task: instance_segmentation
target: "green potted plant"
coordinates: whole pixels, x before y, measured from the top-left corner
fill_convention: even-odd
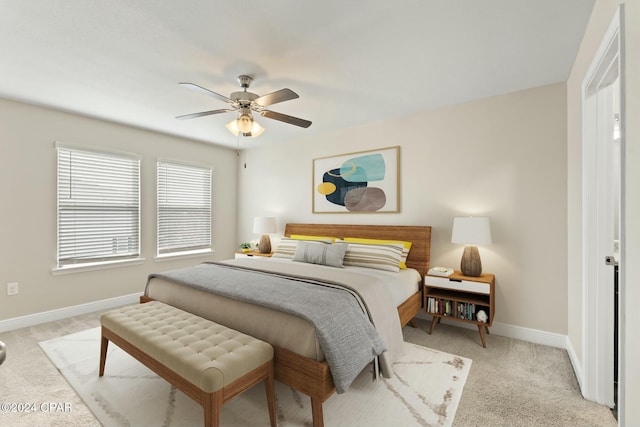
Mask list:
[[[239,246],[242,252],[244,253],[249,252],[252,250],[252,246],[251,243],[244,242],[239,245]]]

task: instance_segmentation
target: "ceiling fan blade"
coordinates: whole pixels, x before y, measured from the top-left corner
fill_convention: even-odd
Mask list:
[[[234,109],[219,109],[217,110],[213,110],[196,113],[189,114],[178,116],[175,118],[180,120],[196,118],[211,115],[235,111]]]
[[[228,103],[232,103],[233,101],[229,98],[212,91],[193,83],[179,83],[180,85],[200,92],[218,99]]]
[[[287,88],[285,88],[262,96],[254,100],[254,102],[262,106],[267,106],[286,101],[294,99],[299,98],[299,95]]]
[[[305,128],[308,128],[313,122],[299,118],[276,112],[267,110],[262,110],[259,114],[264,117],[284,122],[290,124]]]

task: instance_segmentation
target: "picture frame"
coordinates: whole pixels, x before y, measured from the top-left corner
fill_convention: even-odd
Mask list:
[[[400,165],[400,146],[393,146],[383,148],[342,154],[313,159],[312,170],[312,213],[400,213],[399,183]]]

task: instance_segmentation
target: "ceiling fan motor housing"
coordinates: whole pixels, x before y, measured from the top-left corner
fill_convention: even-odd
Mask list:
[[[231,93],[230,98],[234,101],[239,103],[241,108],[245,108],[250,106],[253,101],[259,97],[257,94],[249,92],[243,91],[238,91]]]

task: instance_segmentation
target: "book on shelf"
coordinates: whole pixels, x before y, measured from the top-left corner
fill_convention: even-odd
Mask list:
[[[453,300],[443,299],[445,298],[428,297],[426,303],[426,309],[428,313],[440,315],[440,316],[451,317],[472,321],[478,321],[477,316],[477,311],[484,310],[489,316],[490,310],[489,306],[479,305],[472,303],[460,302]]]
[[[438,314],[444,316],[454,316],[455,301],[449,300],[439,298],[429,297],[427,300],[427,310],[429,313]]]

